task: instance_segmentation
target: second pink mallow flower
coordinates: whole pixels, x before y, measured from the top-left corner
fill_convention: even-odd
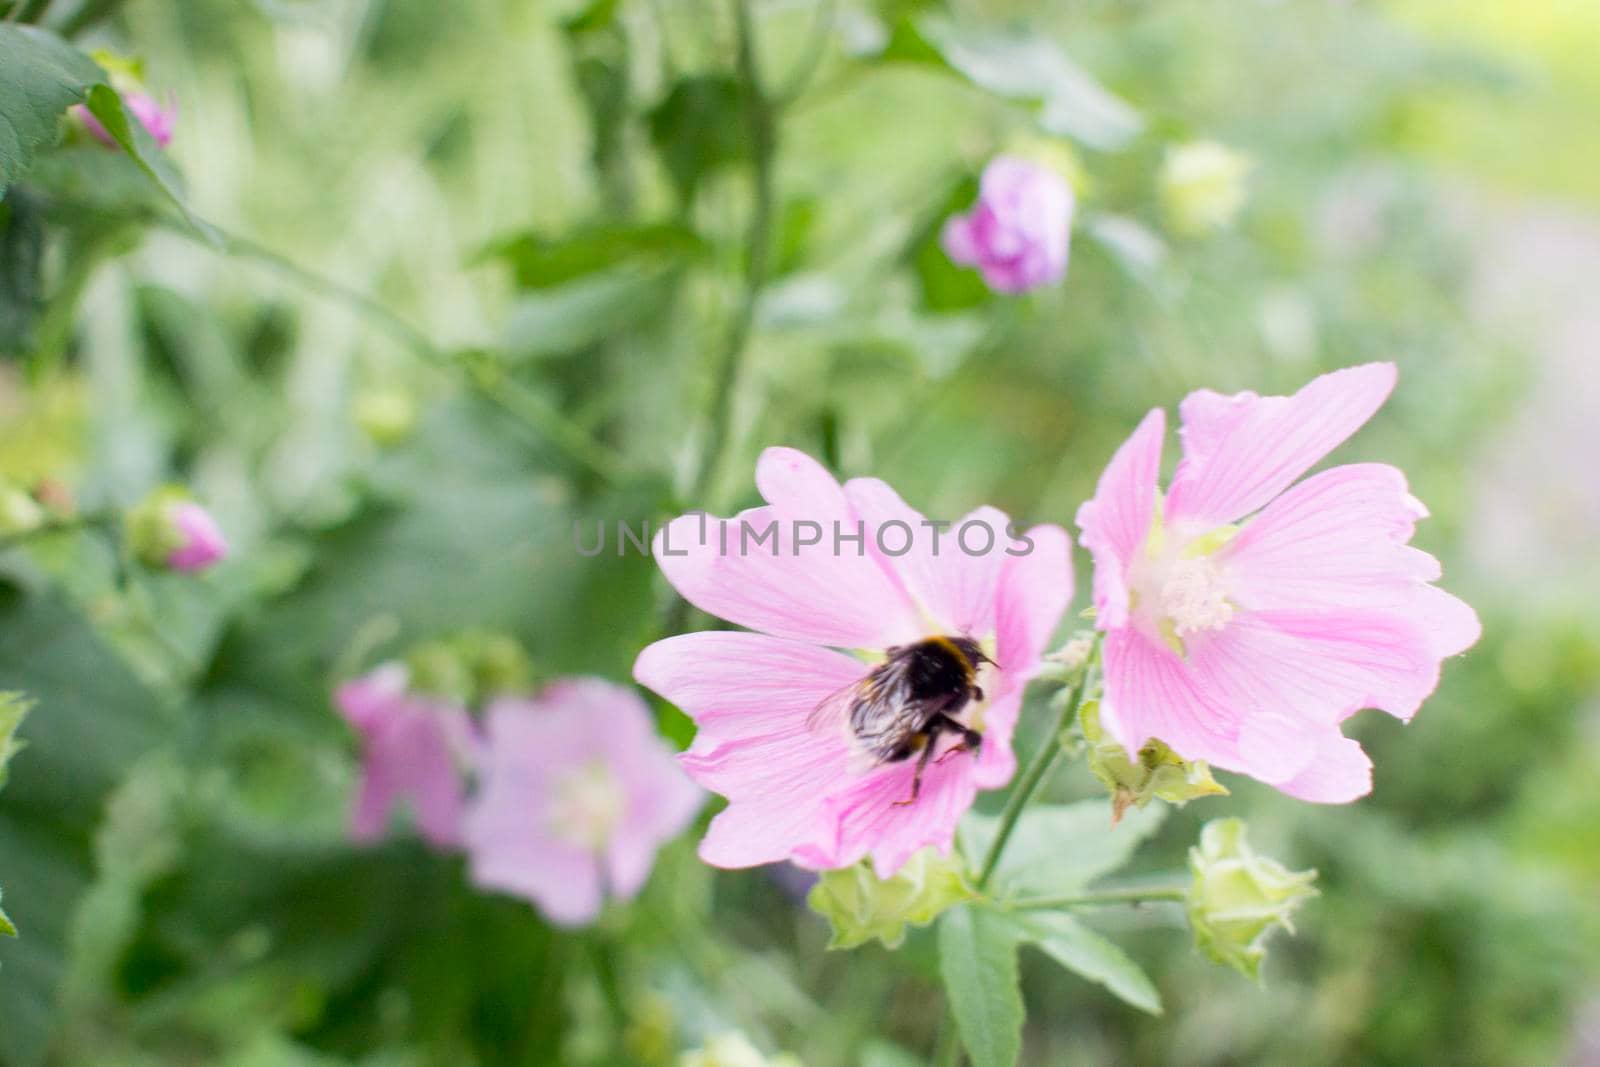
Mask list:
[[[949,850],[958,820],[980,790],[1002,787],[1016,770],[1011,741],[1026,682],[1039,671],[1043,652],[1072,597],[1070,540],[1060,527],[1042,525],[1010,539],[1006,514],[984,507],[951,525],[937,541],[932,526],[881,480],[855,479],[842,486],[816,461],[793,449],[771,448],[760,456],[755,481],[767,504],[723,521],[692,514],[678,518],[656,536],[654,553],[669,581],[691,604],[756,632],[700,632],[668,638],[646,648],[635,663],[635,678],[682,708],[700,728],[682,763],[697,783],[729,799],[700,846],[701,858],[720,867],[743,867],[785,860],[814,869],[841,867],[870,855],[878,873],[887,877],[923,846]],[[928,762],[918,798],[910,804],[915,759],[864,768],[843,729],[817,729],[814,712],[837,693],[862,681],[888,649],[934,637],[972,637],[991,660],[980,679],[985,696],[965,716],[983,738],[978,752],[952,751],[955,738],[941,740],[941,758]],[[763,533],[771,525],[776,538],[750,548],[742,532]]]
[[[579,926],[599,917],[605,898],[630,899],[644,886],[659,847],[680,833],[704,803],[704,794],[689,781],[656,731],[649,708],[634,690],[593,677],[555,681],[533,698],[502,698],[488,707],[480,767],[480,785],[465,819],[465,840],[474,884],[530,899],[552,922]]]
[[[1370,364],[1323,375],[1289,398],[1196,391],[1181,404],[1183,456],[1164,498],[1157,485],[1165,425],[1163,411],[1154,409],[1112,459],[1078,518],[1083,544],[1093,554],[1096,626],[1105,633],[1103,722],[1131,752],[1156,737],[1184,757],[1250,775],[1295,797],[1316,802],[1347,802],[1371,791],[1371,763],[1357,742],[1342,736],[1340,724],[1361,708],[1376,707],[1407,720],[1437,685],[1441,660],[1472,645],[1480,633],[1472,608],[1429,583],[1441,576],[1438,561],[1407,543],[1426,509],[1409,493],[1404,475],[1392,466],[1368,463],[1334,467],[1292,484],[1367,421],[1388,397],[1397,378],[1393,364]]]

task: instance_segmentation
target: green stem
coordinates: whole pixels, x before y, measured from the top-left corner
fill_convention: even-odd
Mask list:
[[[81,7],[64,22],[60,29],[60,36],[70,39],[111,15],[120,4],[122,0],[85,0]]]
[[[1063,704],[1059,717],[1009,795],[1001,816],[999,828],[977,876],[976,885],[980,891],[986,887],[999,863],[1005,846],[1029,800],[1062,754],[1061,736],[1074,720],[1092,681],[1099,648],[1098,637],[1077,685]]]
[[[631,471],[624,457],[558,410],[548,399],[509,376],[499,364],[488,357],[453,353],[439,347],[427,336],[366,293],[319,274],[254,241],[215,228],[227,254],[269,266],[317,296],[341,303],[428,363],[464,372],[469,384],[482,395],[533,428],[575,462],[613,485],[629,480]],[[151,220],[185,236],[194,236],[188,227],[169,217],[158,214]]]
[[[736,62],[738,76],[744,91],[746,132],[750,143],[754,199],[747,231],[745,273],[742,297],[729,330],[715,378],[709,410],[709,431],[689,499],[701,505],[715,480],[730,431],[733,403],[754,320],[755,311],[769,271],[769,243],[774,204],[774,164],[777,148],[777,129],[773,107],[763,89],[748,0],[732,0],[737,37]]]
[[[1189,888],[1181,886],[1142,887],[1130,886],[1054,896],[1024,898],[1008,902],[1006,906],[1013,910],[1034,910],[1121,904],[1138,904],[1163,901],[1184,901],[1187,897]]]
[[[0,536],[0,550],[20,546],[33,540],[55,534],[92,528],[111,528],[119,521],[117,515],[110,513],[89,513],[66,519],[51,520],[29,529],[13,531]]]

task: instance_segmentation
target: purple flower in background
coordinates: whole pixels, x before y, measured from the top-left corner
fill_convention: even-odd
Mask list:
[[[339,711],[362,738],[362,776],[352,815],[350,836],[358,842],[373,842],[383,837],[394,807],[407,802],[422,836],[437,848],[450,848],[460,843],[463,803],[462,765],[468,761],[474,742],[469,714],[456,704],[410,692],[407,668],[398,663],[388,663],[339,687],[335,699]]]
[[[956,264],[979,269],[986,284],[996,292],[1017,293],[1058,281],[1064,275],[1068,261],[1070,232],[1075,198],[1065,179],[1053,170],[1017,157],[1001,155],[989,162],[981,178],[979,200],[967,214],[954,216],[946,222],[941,237],[942,247]]]
[[[170,145],[175,130],[177,111],[175,102],[171,100],[164,106],[149,94],[141,92],[130,92],[123,95],[123,103],[127,110],[145,129],[161,148],[166,149]],[[77,105],[72,109],[88,132],[98,140],[110,147],[118,147],[116,141],[94,115],[85,106]]]
[[[480,788],[465,819],[465,838],[475,885],[528,898],[553,922],[576,926],[595,920],[605,897],[632,898],[645,883],[659,846],[687,827],[704,798],[679,767],[671,749],[657,735],[647,706],[633,690],[597,678],[579,678],[555,682],[533,699],[501,699],[487,709]]]
[[[173,570],[189,573],[203,570],[226,558],[230,548],[217,522],[203,506],[191,501],[173,503],[170,507],[168,518],[179,542],[168,555],[166,562]]]

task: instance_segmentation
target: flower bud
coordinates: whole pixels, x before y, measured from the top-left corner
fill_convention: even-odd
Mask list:
[[[1016,156],[1002,155],[989,162],[982,175],[978,201],[967,214],[950,217],[941,233],[941,245],[954,263],[978,269],[989,288],[999,293],[1018,293],[1058,281],[1066,271],[1075,198],[1071,187],[1057,170]]]
[[[1189,864],[1194,878],[1187,901],[1187,910],[1198,948],[1214,961],[1231,966],[1256,980],[1265,954],[1265,937],[1278,925],[1292,932],[1291,914],[1302,902],[1318,894],[1314,886],[1316,870],[1293,872],[1273,860],[1255,854],[1246,840],[1246,825],[1241,819],[1231,818],[1211,821],[1202,828],[1198,845],[1190,849]]]
[[[229,546],[222,532],[208,511],[189,497],[182,488],[168,487],[153,492],[127,513],[127,527],[130,544],[138,558],[149,566],[189,573],[202,571],[227,557]]]
[[[476,702],[476,684],[472,665],[455,640],[435,640],[420,643],[411,647],[404,657],[412,690],[418,693],[451,701],[463,705],[470,705]]]
[[[702,1048],[683,1053],[678,1059],[678,1067],[801,1067],[799,1060],[788,1054],[779,1054],[769,1058],[764,1055],[740,1033],[726,1033],[710,1038]]]
[[[0,534],[13,534],[26,533],[37,528],[44,522],[45,514],[43,509],[34,497],[11,484],[0,481]]]
[[[417,418],[416,404],[409,391],[396,387],[362,389],[355,397],[352,406],[352,416],[358,428],[376,445],[386,448],[400,444],[413,432]]]
[[[1169,147],[1159,174],[1159,193],[1164,213],[1172,230],[1184,236],[1197,237],[1225,228],[1234,221],[1246,199],[1246,179],[1253,165],[1248,157],[1216,142],[1200,141]]]
[[[112,87],[116,90],[130,116],[139,123],[163,150],[170,145],[175,129],[177,112],[175,102],[171,99],[164,105],[149,93],[145,85],[142,62],[104,50],[96,50],[91,57],[107,74]],[[109,147],[118,147],[116,141],[94,115],[82,104],[71,109],[73,114],[91,136]]]
[[[1079,712],[1079,724],[1087,746],[1089,770],[1105,785],[1112,795],[1113,821],[1118,821],[1130,806],[1142,808],[1155,798],[1180,806],[1197,797],[1228,794],[1228,790],[1214,780],[1207,764],[1200,761],[1185,761],[1160,740],[1151,739],[1132,759],[1122,744],[1107,733],[1101,725],[1099,701],[1086,701]]]
[[[834,932],[829,947],[837,949],[853,948],[874,939],[893,949],[903,942],[907,925],[927,925],[945,910],[974,896],[962,877],[960,866],[953,857],[941,856],[935,849],[926,848],[913,855],[889,880],[879,880],[867,862],[822,872],[806,901],[812,910],[828,918]]]

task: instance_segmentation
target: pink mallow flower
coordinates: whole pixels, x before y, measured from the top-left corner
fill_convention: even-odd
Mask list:
[[[451,848],[460,843],[463,808],[463,769],[470,762],[474,745],[472,725],[466,710],[456,704],[410,691],[406,667],[390,662],[340,686],[334,699],[338,709],[362,739],[362,774],[352,814],[350,837],[365,844],[383,838],[394,808],[407,803],[422,837],[437,848]]]
[[[644,886],[659,846],[681,833],[702,805],[705,797],[679,769],[672,750],[657,736],[649,708],[633,690],[594,677],[554,682],[533,699],[502,699],[489,706],[480,767],[481,782],[465,819],[465,838],[474,884],[528,898],[554,923],[584,925],[598,917],[605,898],[630,899]]]
[[[1020,158],[1002,155],[989,162],[981,177],[979,200],[967,214],[950,217],[942,231],[941,243],[947,255],[958,265],[978,268],[987,286],[998,293],[1018,293],[1058,281],[1064,274],[1068,263],[1070,231],[1074,210],[1074,194],[1064,178],[1054,170]]]
[[[123,103],[130,115],[142,125],[158,146],[164,149],[170,145],[175,131],[177,112],[176,104],[171,101],[164,106],[148,93],[134,91],[122,94]],[[77,105],[72,109],[86,129],[93,137],[109,147],[118,147],[115,140],[100,121],[84,105]]]
[[[1070,540],[1060,527],[1038,526],[1013,539],[1006,514],[985,507],[937,532],[883,481],[857,478],[841,486],[820,464],[796,450],[772,447],[759,457],[755,481],[767,504],[723,521],[692,513],[674,520],[654,539],[654,554],[669,581],[692,605],[757,632],[700,632],[668,638],[645,648],[635,664],[635,678],[688,712],[700,730],[682,762],[695,781],[729,799],[701,843],[700,856],[714,866],[744,867],[788,859],[812,870],[846,866],[870,854],[879,874],[887,877],[925,845],[949,851],[958,820],[980,790],[1003,786],[1016,770],[1011,741],[1025,684],[1040,668],[1042,654],[1072,596]],[[848,725],[816,713],[882,663],[887,650],[937,636],[973,638],[992,661],[978,676],[984,695],[961,715],[983,737],[976,754],[949,733],[939,736],[937,757],[926,762],[920,793],[910,802],[916,757],[864,766]],[[758,546],[744,541],[773,525],[772,539]]]
[[[1393,364],[1368,364],[1323,375],[1288,398],[1194,392],[1181,403],[1183,456],[1164,498],[1157,488],[1165,415],[1154,409],[1114,456],[1077,520],[1094,561],[1095,625],[1105,633],[1102,721],[1131,753],[1157,737],[1185,758],[1248,774],[1294,797],[1317,802],[1348,802],[1371,791],[1371,763],[1357,742],[1341,736],[1340,723],[1362,708],[1376,707],[1407,720],[1437,685],[1441,660],[1472,645],[1480,633],[1477,617],[1467,604],[1428,583],[1441,576],[1437,560],[1407,544],[1426,509],[1409,494],[1404,474],[1392,466],[1368,463],[1334,467],[1292,483],[1362,425],[1384,403],[1397,378]]]
[[[204,570],[226,558],[230,549],[227,540],[211,514],[201,505],[192,501],[178,501],[171,504],[168,515],[176,545],[167,556],[167,565],[174,570],[189,573]]]

